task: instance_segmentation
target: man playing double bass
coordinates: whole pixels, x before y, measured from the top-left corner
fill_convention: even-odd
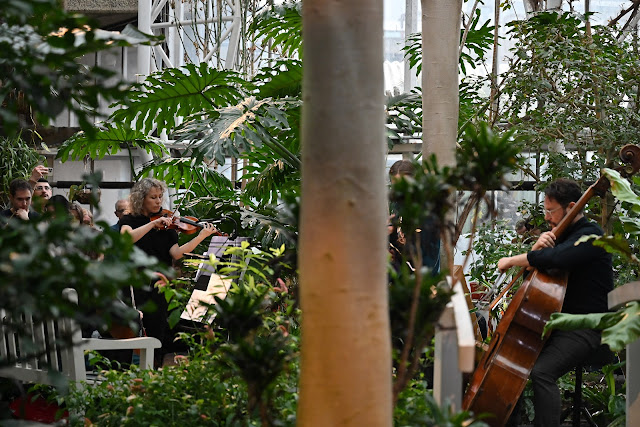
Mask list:
[[[553,232],[555,228],[581,197],[582,192],[578,184],[568,179],[559,179],[549,184],[545,190],[544,209],[546,221],[550,224],[552,231],[542,233],[530,252],[510,257],[501,258],[498,263],[498,267],[502,272],[514,266],[530,267],[543,271],[555,269],[568,272],[567,288],[562,308],[562,313],[582,314],[608,311],[607,295],[613,288],[612,256],[603,249],[595,246],[588,242],[575,245],[576,241],[584,235],[602,235],[603,231],[600,226],[587,220],[582,212],[578,213],[569,227],[558,239]],[[530,375],[534,391],[535,425],[547,427],[560,426],[561,404],[561,396],[556,380],[582,362],[600,346],[601,336],[599,331],[584,329],[585,330],[566,331],[554,330],[542,349]]]

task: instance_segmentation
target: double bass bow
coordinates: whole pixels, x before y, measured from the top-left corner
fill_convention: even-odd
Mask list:
[[[462,407],[477,414],[488,413],[493,415],[483,420],[492,426],[503,426],[507,421],[525,386],[534,365],[547,339],[541,339],[543,329],[551,314],[561,311],[566,290],[568,274],[563,272],[545,272],[534,269],[527,277],[514,296],[496,329],[487,350],[482,356],[472,376],[463,399]],[[608,179],[603,176],[589,188],[553,230],[556,237],[562,235],[591,198],[597,195],[603,198],[610,186]],[[633,145],[625,145],[620,152],[620,158],[625,165],[615,169],[625,176],[629,176],[640,170],[640,147]]]

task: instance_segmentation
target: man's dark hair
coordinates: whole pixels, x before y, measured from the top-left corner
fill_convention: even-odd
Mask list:
[[[569,203],[578,201],[583,193],[581,187],[574,181],[569,179],[561,178],[550,183],[544,191],[547,197],[556,201],[565,209]]]
[[[37,182],[44,182],[48,183],[49,181],[45,178],[39,178]]]
[[[15,179],[10,182],[9,189],[10,193],[12,197],[15,197],[16,193],[21,190],[28,190],[32,193],[32,188],[28,181],[27,181],[23,179]]]

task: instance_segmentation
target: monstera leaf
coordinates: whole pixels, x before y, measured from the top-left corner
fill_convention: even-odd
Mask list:
[[[256,85],[256,96],[259,98],[301,97],[302,79],[302,62],[298,60],[281,60],[276,62],[272,67],[262,67],[253,79],[253,81]]]
[[[595,329],[602,330],[602,343],[607,344],[614,351],[620,351],[628,344],[633,342],[640,337],[640,302],[634,301],[614,313],[599,313],[580,315],[557,313],[552,314],[550,319],[545,326],[543,333],[544,336],[552,329],[566,330],[589,329]]]
[[[234,71],[219,71],[204,63],[198,65],[188,64],[180,68],[169,68],[149,76],[145,81],[142,89],[132,93],[129,105],[114,112],[111,117],[111,121],[130,124],[137,130],[148,133],[155,129],[159,132],[164,130],[171,131],[177,125],[176,118],[213,110],[217,107],[237,103],[242,97],[241,87],[246,83]]]
[[[225,157],[239,157],[241,153],[247,151],[253,146],[259,147],[266,144],[279,157],[288,164],[299,166],[300,162],[299,157],[288,149],[274,137],[290,129],[287,113],[288,109],[297,109],[302,101],[294,99],[273,100],[269,98],[260,100],[250,96],[235,106],[218,109],[218,115],[203,119],[196,118],[183,124],[174,135],[177,142],[186,142],[192,156],[198,159],[213,158],[222,166],[225,162]]]
[[[120,123],[114,122],[99,127],[95,135],[88,135],[83,132],[78,133],[64,143],[58,151],[57,157],[64,162],[70,158],[73,160],[79,160],[88,156],[93,159],[100,159],[107,155],[112,155],[117,153],[124,147],[128,149],[135,148],[139,148],[159,156],[167,153],[166,149],[159,139],[145,135],[139,131],[134,130]]]

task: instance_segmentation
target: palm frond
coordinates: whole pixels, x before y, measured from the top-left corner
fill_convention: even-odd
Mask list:
[[[257,156],[251,156],[249,159],[251,166],[246,168],[243,177],[248,179],[243,196],[255,200],[261,205],[274,204],[278,202],[279,196],[284,192],[299,193],[300,183],[300,169],[296,169],[280,160],[276,160],[271,163],[265,165],[264,162],[251,163],[252,157],[255,161]]]
[[[302,25],[301,2],[293,2],[274,6],[269,10],[257,15],[255,19],[249,27],[249,32],[254,33],[254,42],[258,45],[260,40],[271,41],[271,51],[280,49],[280,53],[282,57],[293,57],[302,58]]]

